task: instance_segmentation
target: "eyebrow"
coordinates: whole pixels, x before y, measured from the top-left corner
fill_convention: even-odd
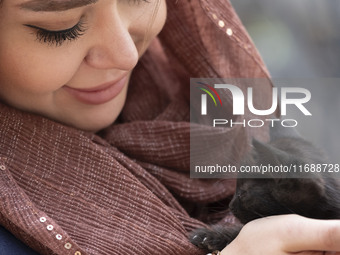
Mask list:
[[[33,0],[26,2],[19,5],[20,9],[32,11],[37,12],[59,12],[81,7],[96,3],[99,0]]]

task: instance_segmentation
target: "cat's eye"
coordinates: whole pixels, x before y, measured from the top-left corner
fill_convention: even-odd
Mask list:
[[[239,199],[244,197],[246,195],[247,191],[243,190],[239,190],[237,193],[237,196]]]

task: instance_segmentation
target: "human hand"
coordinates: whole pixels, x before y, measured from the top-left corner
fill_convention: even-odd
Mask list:
[[[221,255],[292,255],[328,255],[332,254],[336,255],[340,255],[340,220],[321,220],[311,219],[296,215],[281,215],[263,218],[252,221],[245,225],[235,240],[229,244],[226,248],[222,250]]]

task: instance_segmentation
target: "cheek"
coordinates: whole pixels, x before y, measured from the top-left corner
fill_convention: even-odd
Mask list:
[[[150,44],[153,39],[158,35],[164,26],[166,19],[167,13],[166,0],[154,0],[147,3],[145,9],[139,10],[143,14],[136,14],[137,19],[133,20],[129,29],[130,34],[134,37],[140,56],[144,53],[146,49]],[[125,10],[126,13],[129,13],[130,10]]]
[[[151,36],[154,37],[161,31],[164,26],[166,20],[167,14],[166,0],[159,0],[158,5],[159,3],[159,8],[158,8],[156,17],[152,24],[153,24],[151,30]]]
[[[58,50],[52,46],[40,45],[37,41],[32,44],[27,44],[20,47],[12,47],[2,48],[0,51],[0,77],[1,87],[8,86],[12,86],[6,89],[20,89],[21,92],[33,92],[39,94],[47,93],[58,89],[67,83],[72,77],[77,70],[83,58],[78,54],[66,51]]]

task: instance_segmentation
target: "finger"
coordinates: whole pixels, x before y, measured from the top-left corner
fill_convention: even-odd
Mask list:
[[[333,254],[329,254],[325,252],[321,251],[302,251],[304,252],[300,252],[296,253],[294,252],[295,255],[335,255]],[[286,252],[285,254],[287,254]],[[290,252],[289,254],[291,254]]]
[[[333,252],[317,251],[305,251],[303,252],[293,253],[297,255],[297,254],[300,255],[340,255],[340,252]]]
[[[317,251],[327,251],[340,252],[340,220],[318,220],[314,219],[290,217],[284,224],[286,225],[282,228],[284,237],[282,243],[286,252]]]

